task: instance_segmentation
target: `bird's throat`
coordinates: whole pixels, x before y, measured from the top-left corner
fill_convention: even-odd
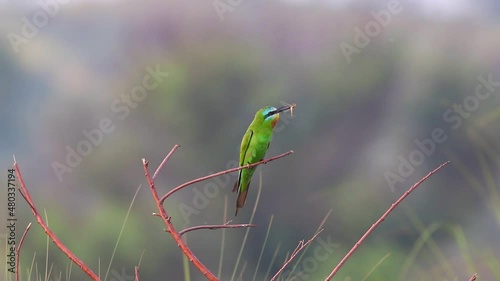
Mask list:
[[[274,128],[278,121],[280,117],[280,114],[276,114],[271,122],[271,127]]]

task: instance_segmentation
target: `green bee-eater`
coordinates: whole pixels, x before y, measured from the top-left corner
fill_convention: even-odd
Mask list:
[[[280,112],[291,110],[296,106],[294,105],[283,106],[277,109],[277,108],[269,106],[259,110],[256,114],[252,122],[248,128],[242,140],[240,150],[239,165],[242,166],[262,161],[264,157],[272,139],[273,129],[280,117]],[[238,189],[238,194],[235,217],[237,215],[239,208],[244,207],[252,176],[257,166],[240,170],[238,177],[233,189],[233,193]]]

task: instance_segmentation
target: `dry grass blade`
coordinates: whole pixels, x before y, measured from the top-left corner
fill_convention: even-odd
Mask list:
[[[250,229],[251,228],[247,228],[240,249],[236,262],[232,275],[231,280],[234,280],[239,263],[243,253],[244,247],[245,247],[248,236]],[[259,203],[262,189],[262,174],[263,173],[259,172],[259,186],[257,195],[253,210],[249,222],[252,223],[256,212],[257,207]]]
[[[274,215],[271,215],[270,221],[268,226],[266,234],[262,248],[260,253],[259,258],[257,262],[257,267],[256,267],[252,281],[255,281],[260,265],[264,251],[265,247],[267,243],[270,231],[273,221]]]
[[[185,229],[181,231],[179,231],[179,235],[182,235],[188,232],[196,230],[207,229],[211,230],[227,228],[240,228],[251,227],[255,227],[258,225],[252,224],[230,224],[231,220],[221,225],[202,225],[190,227]]]

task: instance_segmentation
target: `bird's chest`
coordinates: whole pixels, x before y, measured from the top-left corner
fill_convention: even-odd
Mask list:
[[[260,133],[256,134],[256,140],[257,144],[264,146],[264,145],[266,146],[271,142],[272,138],[272,132],[270,133]]]
[[[272,135],[264,134],[257,134],[252,140],[251,144],[248,151],[247,152],[247,157],[253,160],[260,160],[264,157],[272,138]]]

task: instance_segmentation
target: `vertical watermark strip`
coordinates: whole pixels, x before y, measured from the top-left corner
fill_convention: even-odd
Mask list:
[[[8,169],[7,172],[7,210],[6,229],[7,227],[7,247],[6,251],[7,255],[7,270],[12,273],[15,273],[16,267],[16,223],[17,219],[15,214],[16,204],[16,177],[13,169]]]

